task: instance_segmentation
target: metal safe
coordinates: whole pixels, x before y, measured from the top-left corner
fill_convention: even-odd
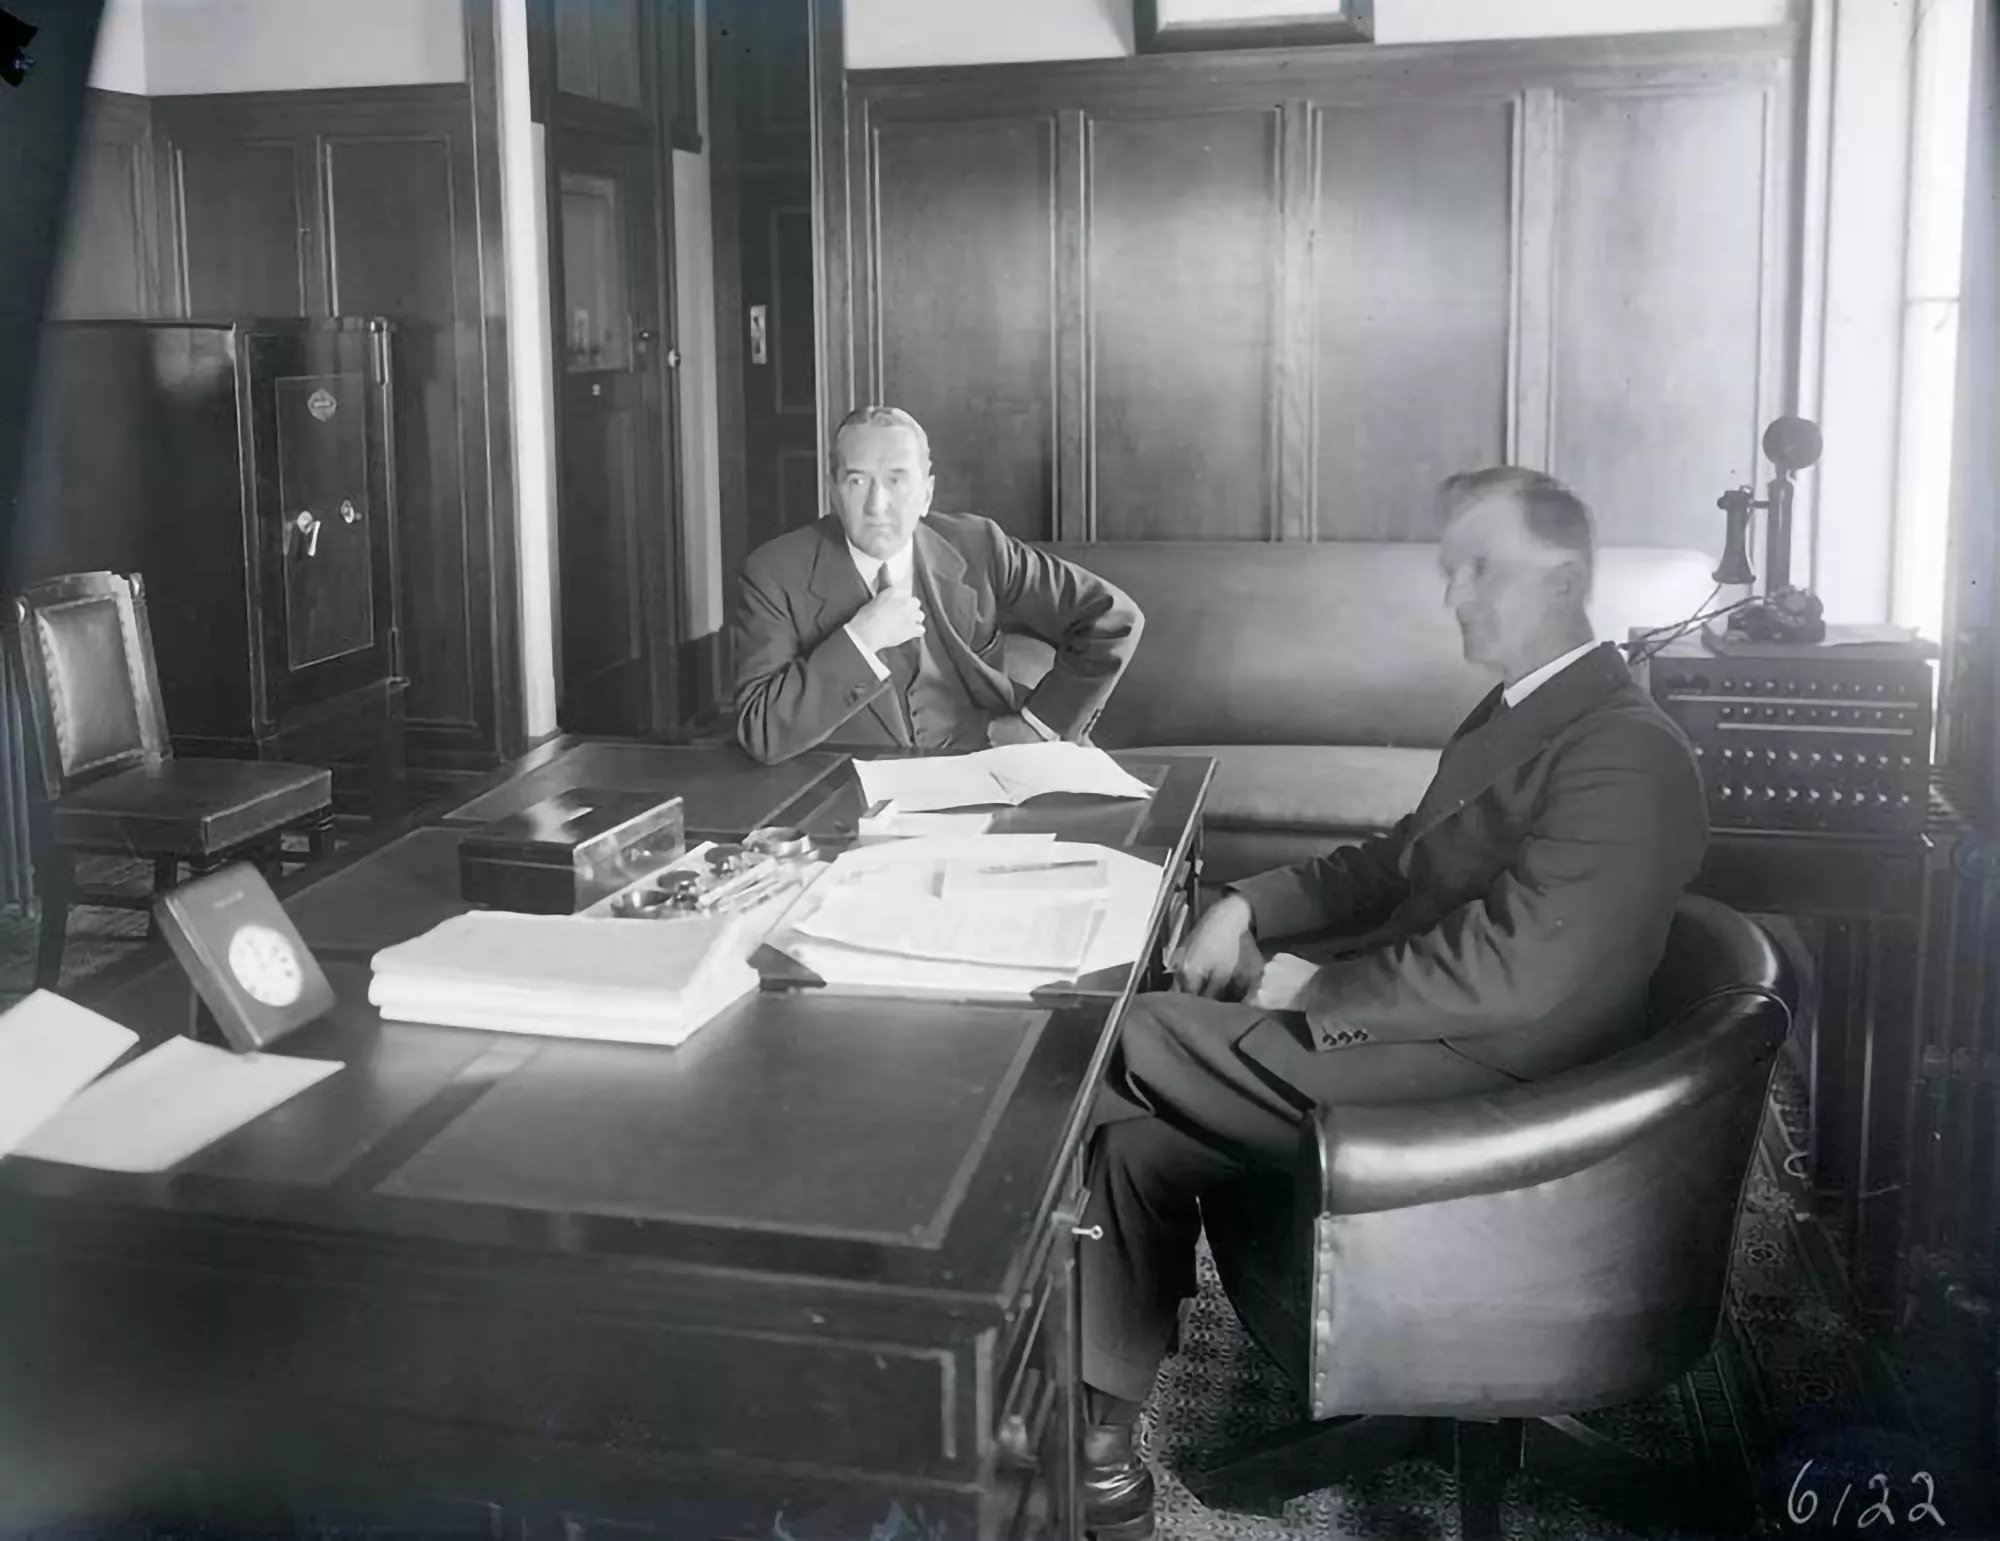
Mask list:
[[[17,527],[15,572],[24,580],[99,568],[140,574],[146,586],[163,697],[178,752],[279,758],[334,767],[337,794],[388,778],[400,787],[402,702],[391,358],[393,324],[372,317],[326,320],[65,322],[48,327],[29,477]]]

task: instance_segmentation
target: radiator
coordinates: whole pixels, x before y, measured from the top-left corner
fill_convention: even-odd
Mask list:
[[[1996,1142],[1996,1086],[2000,1086],[2000,840],[1961,821],[1947,840],[1933,880],[1919,1025],[1920,1058],[1916,1083],[1906,1242],[1919,1257],[1981,1302],[1991,1302],[1994,1287],[1996,1188],[2000,1188],[2000,1142]]]
[[[0,663],[0,909],[30,909],[34,899],[34,884],[29,819],[28,755],[30,748],[23,699],[16,685],[13,668]]]

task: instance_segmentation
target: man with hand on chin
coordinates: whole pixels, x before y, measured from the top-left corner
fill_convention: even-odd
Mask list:
[[[830,484],[834,514],[777,538],[750,555],[741,578],[734,632],[736,726],[740,743],[755,759],[772,764],[817,747],[896,753],[945,753],[1053,739],[1085,740],[1138,644],[1144,618],[1123,592],[1084,570],[1015,539],[988,518],[930,511],[934,486],[927,435],[914,418],[899,409],[874,405],[848,414],[834,435]],[[1003,669],[1006,632],[1036,635],[1056,650],[1051,671],[1030,691]]]
[[[1645,995],[1678,901],[1703,860],[1709,822],[1692,750],[1608,644],[1595,644],[1586,610],[1596,546],[1590,512],[1567,488],[1540,473],[1497,467],[1446,481],[1441,565],[1468,659],[1499,678],[1454,736],[1419,807],[1386,835],[1238,883],[1204,914],[1176,963],[1177,992],[1138,997],[1127,1014],[1092,1136],[1087,1225],[1103,1233],[1080,1244],[1084,1333],[1086,1523],[1100,1541],[1138,1541],[1152,1533],[1153,1479],[1134,1448],[1132,1429],[1174,1335],[1180,1301],[1194,1294],[1200,1195],[1253,1168],[1292,1169],[1302,1121],[1318,1106],[1440,1099],[1537,1079],[1610,1055],[1643,1035]],[[1288,937],[1327,939],[1301,945],[1314,956],[1263,959],[1266,946]]]

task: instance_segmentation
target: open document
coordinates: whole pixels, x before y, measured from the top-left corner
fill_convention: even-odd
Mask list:
[[[1037,796],[1060,793],[1118,798],[1149,798],[1154,790],[1118,765],[1105,750],[1054,740],[1043,743],[1004,746],[967,755],[855,762],[865,798],[870,805],[891,801],[903,815],[954,809],[1019,804]]]
[[[1089,941],[1103,915],[1103,903],[1093,899],[1049,901],[1016,895],[871,894],[860,888],[832,892],[827,901],[797,923],[799,932],[850,948],[916,959],[1073,973],[1082,967]]]
[[[1163,875],[1160,866],[1119,850],[1031,837],[989,836],[957,839],[914,839],[848,851],[769,937],[769,945],[835,988],[886,994],[939,994],[966,999],[1023,999],[1044,988],[1060,988],[1140,960]]]

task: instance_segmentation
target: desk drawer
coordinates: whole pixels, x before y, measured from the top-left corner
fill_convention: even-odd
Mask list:
[[[994,1440],[1005,1464],[1033,1467],[1046,1463],[1052,1437],[1061,1437],[1063,1391],[1075,1383],[1080,1345],[1076,1340],[1075,1304],[1077,1228],[1088,1196],[1080,1185],[1072,1185],[1069,1196],[1057,1205],[1017,1310],[1000,1336],[995,1356]]]

